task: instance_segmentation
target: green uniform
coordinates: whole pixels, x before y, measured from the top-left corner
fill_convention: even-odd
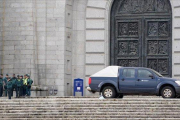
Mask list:
[[[23,86],[23,79],[17,79],[16,82],[16,86],[21,87]]]
[[[14,88],[16,92],[16,82],[17,78],[15,77],[14,77],[11,79],[12,83],[12,97],[13,95],[13,94]]]
[[[13,85],[15,85],[17,78],[15,77],[14,76],[11,80]]]
[[[20,97],[22,94],[23,80],[24,79],[17,79],[16,82],[16,97]]]
[[[12,89],[13,83],[10,79],[10,81],[7,81],[7,86],[8,94],[8,98],[11,99]]]
[[[13,82],[11,80],[7,82],[7,89],[11,88],[12,90]]]
[[[0,97],[2,97],[3,91],[3,78],[0,78]]]
[[[31,86],[33,82],[33,80],[32,79],[28,79],[27,83],[29,87],[30,86]]]
[[[27,93],[27,82],[28,78],[24,78],[23,81],[23,95],[24,97]]]
[[[33,82],[33,80],[29,78],[27,81],[27,96],[30,96],[31,94],[31,86]]]
[[[5,96],[7,96],[7,78],[5,76],[3,80],[4,82],[4,84]]]

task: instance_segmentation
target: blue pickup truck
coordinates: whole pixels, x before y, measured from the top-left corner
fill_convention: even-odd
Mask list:
[[[174,98],[180,95],[180,80],[164,77],[159,73],[154,70],[148,68],[138,67],[126,67],[114,66],[110,66],[96,73],[89,78],[89,85],[87,88],[87,90],[94,93],[97,92],[102,93],[103,97],[106,98],[118,98],[116,97],[122,98],[124,94],[138,95],[136,94],[145,95],[143,94],[150,95],[154,95],[161,96],[164,98]]]

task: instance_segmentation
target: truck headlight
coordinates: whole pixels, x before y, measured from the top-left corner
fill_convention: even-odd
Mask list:
[[[176,82],[180,87],[180,81],[175,81]]]

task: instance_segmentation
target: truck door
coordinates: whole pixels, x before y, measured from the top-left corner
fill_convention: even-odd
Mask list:
[[[126,93],[134,93],[135,85],[135,80],[136,80],[135,76],[136,78],[135,73],[135,69],[131,68],[124,68],[126,69],[121,69],[123,70],[119,72],[121,72],[119,76],[119,87],[121,92]]]
[[[154,75],[150,70],[142,69],[138,69],[137,74],[136,87],[136,91],[137,89],[138,93],[155,93],[157,84],[157,81]]]

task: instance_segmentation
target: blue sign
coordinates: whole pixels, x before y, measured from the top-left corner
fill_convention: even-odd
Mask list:
[[[81,79],[77,78],[79,79],[74,79],[74,97],[76,92],[81,92],[83,97],[83,79]]]

